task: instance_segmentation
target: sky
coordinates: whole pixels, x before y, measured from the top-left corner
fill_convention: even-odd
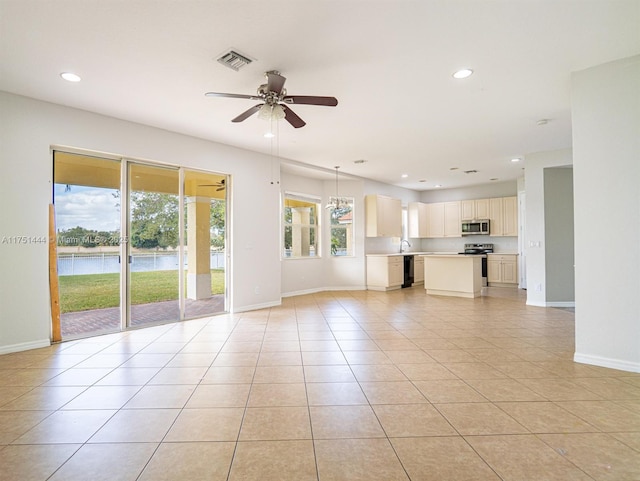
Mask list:
[[[56,216],[56,227],[57,231],[66,230],[78,226],[91,230],[111,232],[119,230],[120,222],[120,215],[119,198],[113,197],[119,190],[93,187],[88,187],[72,185],[69,191],[65,191],[68,187],[63,184],[55,184],[54,191],[54,200]]]

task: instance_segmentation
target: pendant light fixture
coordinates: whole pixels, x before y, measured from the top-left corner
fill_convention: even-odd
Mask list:
[[[335,197],[330,198],[330,202],[326,205],[326,209],[332,209],[334,214],[338,209],[343,209],[349,207],[349,204],[346,199],[339,197],[339,182],[338,173],[340,166],[335,166]]]

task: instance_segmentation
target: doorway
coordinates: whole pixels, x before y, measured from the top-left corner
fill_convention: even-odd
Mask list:
[[[115,332],[129,328],[176,321],[226,312],[227,301],[226,238],[228,177],[224,175],[127,160],[60,151],[54,151],[54,186],[53,193],[56,218],[58,273],[61,315],[61,336],[63,340]]]

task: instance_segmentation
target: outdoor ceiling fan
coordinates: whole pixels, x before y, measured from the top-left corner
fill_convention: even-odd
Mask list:
[[[218,192],[223,190],[226,188],[226,184],[225,179],[223,179],[218,182],[214,184],[198,184],[198,187],[216,187],[216,191]]]
[[[267,83],[259,86],[256,95],[235,94],[227,93],[207,92],[204,96],[213,97],[220,97],[256,100],[260,102],[234,118],[231,122],[242,122],[259,111],[259,118],[267,120],[279,120],[283,118],[295,128],[303,127],[306,123],[288,107],[288,104],[307,105],[335,106],[339,103],[335,97],[309,96],[288,95],[284,86],[286,79],[278,71],[272,70],[265,73]]]

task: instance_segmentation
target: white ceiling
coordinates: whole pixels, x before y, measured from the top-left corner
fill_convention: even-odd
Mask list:
[[[446,188],[513,179],[522,174],[523,163],[513,164],[509,159],[529,153],[571,147],[570,73],[640,53],[640,0],[383,0],[288,0],[284,1],[176,0],[0,0],[0,90],[113,116],[256,151],[271,153],[272,142],[262,137],[269,124],[254,116],[240,124],[229,120],[253,105],[256,101],[205,97],[207,91],[254,94],[266,70],[278,69],[286,78],[288,94],[334,96],[340,101],[338,107],[292,106],[308,124],[299,130],[284,122],[279,125],[279,155],[285,158],[347,173],[417,190],[432,189],[436,183]],[[231,47],[257,60],[237,73],[221,65],[215,59]],[[467,80],[454,80],[450,74],[462,67],[474,68],[475,74]],[[84,80],[69,84],[58,76],[63,71],[74,71]],[[549,119],[545,126],[536,125],[539,119]]]

